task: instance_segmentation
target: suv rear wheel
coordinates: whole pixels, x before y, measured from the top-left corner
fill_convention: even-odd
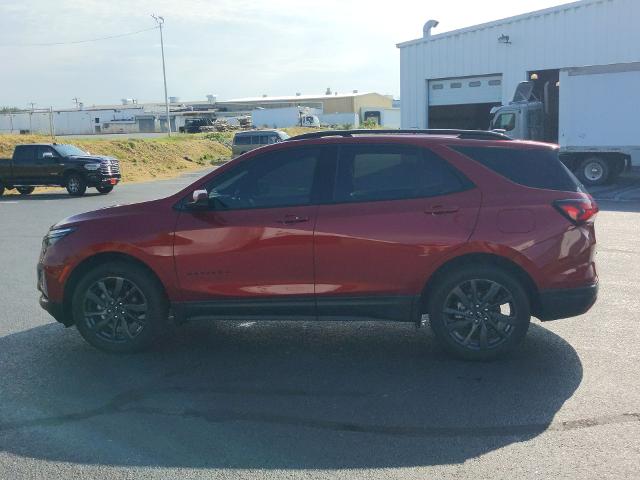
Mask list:
[[[429,316],[432,329],[437,338],[448,351],[461,358],[469,360],[489,360],[507,353],[520,343],[526,334],[530,321],[530,304],[527,294],[518,280],[510,273],[491,265],[467,266],[450,272],[439,280],[429,299]]]
[[[80,174],[72,173],[67,177],[66,182],[66,188],[68,192],[71,196],[82,196],[86,192],[87,186],[86,182]]]
[[[158,280],[142,267],[124,262],[114,262],[91,269],[78,283],[72,296],[72,310],[75,323],[80,333],[90,344],[104,351],[122,353],[131,353],[141,351],[151,346],[156,338],[165,331],[168,324],[168,302],[164,296],[162,287]]]

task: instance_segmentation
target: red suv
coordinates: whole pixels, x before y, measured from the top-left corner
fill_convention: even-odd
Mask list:
[[[130,352],[148,347],[171,324],[192,318],[296,320],[378,320],[420,323],[428,319],[435,335],[447,350],[466,359],[489,359],[514,348],[526,334],[532,314],[544,321],[584,314],[596,301],[598,280],[594,262],[596,204],[559,160],[556,146],[512,140],[499,133],[471,131],[410,131],[344,131],[311,133],[244,154],[169,198],[76,215],[53,226],[46,236],[37,272],[42,306],[66,326],[75,324],[86,341],[107,351]]]

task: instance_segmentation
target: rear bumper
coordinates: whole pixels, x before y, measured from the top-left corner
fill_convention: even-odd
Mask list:
[[[555,320],[577,316],[583,314],[589,310],[596,302],[599,288],[598,284],[594,284],[585,287],[542,291],[539,296],[539,308],[536,315],[540,320],[545,321]]]

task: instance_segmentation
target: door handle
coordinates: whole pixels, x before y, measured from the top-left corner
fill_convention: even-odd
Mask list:
[[[438,205],[429,206],[425,211],[426,214],[439,215],[455,213],[459,211],[459,207],[455,206],[438,204]]]
[[[309,217],[303,217],[295,215],[285,215],[283,219],[277,220],[277,223],[279,223],[287,225],[307,222],[309,221]]]

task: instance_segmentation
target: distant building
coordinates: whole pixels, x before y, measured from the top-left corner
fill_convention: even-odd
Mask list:
[[[249,115],[253,111],[271,109],[309,108],[321,113],[326,119],[325,123],[358,123],[372,117],[380,121],[395,118],[392,97],[374,93],[362,93],[354,92],[349,94],[299,95],[288,97],[255,97],[220,101],[213,95],[207,95],[207,101],[182,101],[177,97],[171,97],[169,118],[172,131],[178,131],[189,118],[201,118],[214,120],[220,118],[232,119]],[[167,131],[167,122],[164,103],[138,103],[136,99],[123,98],[121,105],[84,106],[74,109],[38,110],[0,114],[0,133],[32,133],[66,135],[161,132]],[[267,124],[278,123],[267,115],[261,115],[262,121]],[[279,113],[274,119],[283,117]]]
[[[248,111],[258,108],[271,108],[302,107],[316,108],[321,110],[325,113],[361,113],[361,109],[369,107],[393,108],[393,97],[374,93],[360,93],[356,91],[348,94],[330,93],[322,95],[268,96],[233,99],[218,102],[218,106],[224,106],[233,110],[244,110]]]

